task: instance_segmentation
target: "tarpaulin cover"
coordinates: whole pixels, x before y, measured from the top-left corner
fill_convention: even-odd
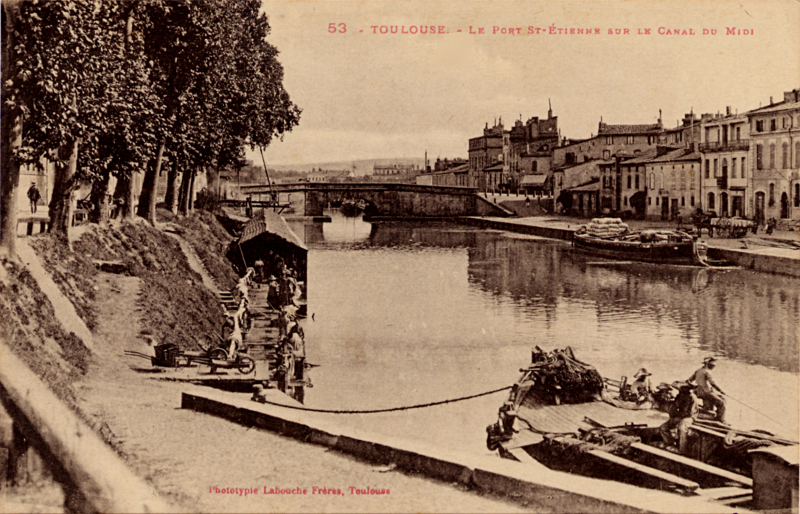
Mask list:
[[[282,217],[278,214],[270,210],[262,209],[254,213],[253,217],[244,226],[239,242],[240,245],[265,233],[276,236],[306,251],[307,248]]]

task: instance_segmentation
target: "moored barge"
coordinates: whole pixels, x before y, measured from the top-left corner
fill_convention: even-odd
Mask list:
[[[599,218],[578,229],[573,236],[573,247],[599,257],[615,259],[667,264],[708,266],[707,245],[691,235],[681,231],[662,229],[653,229],[629,234],[627,225],[614,218]]]
[[[669,418],[667,413],[674,399],[672,391],[677,385],[661,384],[646,400],[631,398],[625,376],[619,381],[602,377],[595,368],[577,359],[569,347],[547,353],[537,347],[532,353],[532,361],[512,387],[509,397],[500,408],[497,422],[487,427],[487,445],[490,450],[498,450],[501,456],[537,466],[543,465],[553,470],[624,482],[638,486],[663,490],[686,496],[696,496],[729,505],[760,509],[771,508],[797,508],[798,443],[760,431],[741,430],[712,420],[709,412],[702,410],[689,429],[688,445],[684,454],[663,442],[659,429]],[[782,473],[791,478],[778,484],[774,477]]]

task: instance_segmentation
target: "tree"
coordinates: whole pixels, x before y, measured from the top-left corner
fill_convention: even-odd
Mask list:
[[[44,156],[55,159],[56,173],[53,193],[50,205],[51,231],[63,239],[67,239],[74,201],[74,192],[82,180],[94,178],[112,159],[99,153],[101,136],[113,131],[114,117],[108,115],[123,104],[132,100],[119,77],[125,74],[124,63],[115,49],[119,47],[121,27],[121,4],[113,0],[77,0],[68,2],[27,2],[22,4],[13,54],[19,69],[19,81],[14,84],[25,119],[26,128],[19,157],[25,162],[36,162]]]
[[[291,129],[299,119],[299,109],[290,102],[282,84],[282,69],[275,59],[277,52],[265,40],[269,30],[266,16],[259,14],[260,3],[256,0],[233,2],[211,0],[206,2],[172,4],[167,16],[151,17],[150,31],[145,38],[148,57],[155,62],[162,80],[159,86],[164,95],[169,129],[164,132],[162,146],[172,151],[184,171],[177,206],[184,214],[190,210],[194,179],[199,168],[219,168],[244,165],[244,147],[251,141],[259,141],[267,145],[272,136]],[[154,222],[155,176],[160,168],[164,150],[159,149],[154,166],[148,168],[145,176],[140,205],[151,207],[148,211],[139,213]],[[169,177],[167,201],[174,200],[178,169],[171,169]],[[263,118],[261,124],[246,120],[249,115]]]
[[[20,71],[13,54],[12,49],[16,42],[16,28],[19,15],[19,2],[4,0],[2,4],[2,70],[2,114],[0,118],[2,138],[0,145],[0,256],[14,257],[17,229],[17,200],[19,181],[19,162],[17,155],[22,143],[22,111],[18,98],[19,91],[16,85]]]

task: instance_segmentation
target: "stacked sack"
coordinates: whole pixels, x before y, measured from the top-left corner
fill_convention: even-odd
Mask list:
[[[596,237],[607,238],[622,236],[628,233],[629,229],[628,225],[622,222],[622,220],[618,218],[595,218],[587,226],[587,233],[592,236]]]

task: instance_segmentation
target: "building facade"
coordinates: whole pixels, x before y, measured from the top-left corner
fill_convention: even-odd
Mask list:
[[[469,149],[468,153],[469,165],[469,177],[470,187],[476,187],[482,191],[487,191],[487,186],[483,170],[487,167],[495,164],[501,161],[503,154],[503,135],[504,131],[501,119],[500,122],[489,128],[487,123],[483,131],[483,135],[469,140]]]
[[[646,213],[647,188],[646,183],[646,164],[652,159],[658,156],[658,149],[654,148],[641,152],[635,157],[626,156],[618,154],[611,161],[603,161],[598,165],[600,170],[600,209],[603,214],[615,214],[625,217],[644,217]]]
[[[762,224],[769,219],[776,219],[779,228],[798,227],[800,219],[800,88],[784,93],[784,100],[774,104],[770,98],[770,105],[745,113],[749,122],[750,156],[752,175],[753,205],[753,217]]]
[[[681,218],[688,220],[699,205],[700,191],[700,153],[691,148],[681,148],[681,149],[665,151],[663,154],[649,160],[644,164],[647,177],[646,217],[650,219],[671,220]]]
[[[749,169],[751,162],[749,156],[750,141],[748,119],[746,115],[732,114],[729,106],[725,115],[704,115],[701,124],[701,137],[699,148],[701,155],[701,208],[707,212],[713,212],[722,217],[754,217],[754,203],[752,187],[752,175]]]

